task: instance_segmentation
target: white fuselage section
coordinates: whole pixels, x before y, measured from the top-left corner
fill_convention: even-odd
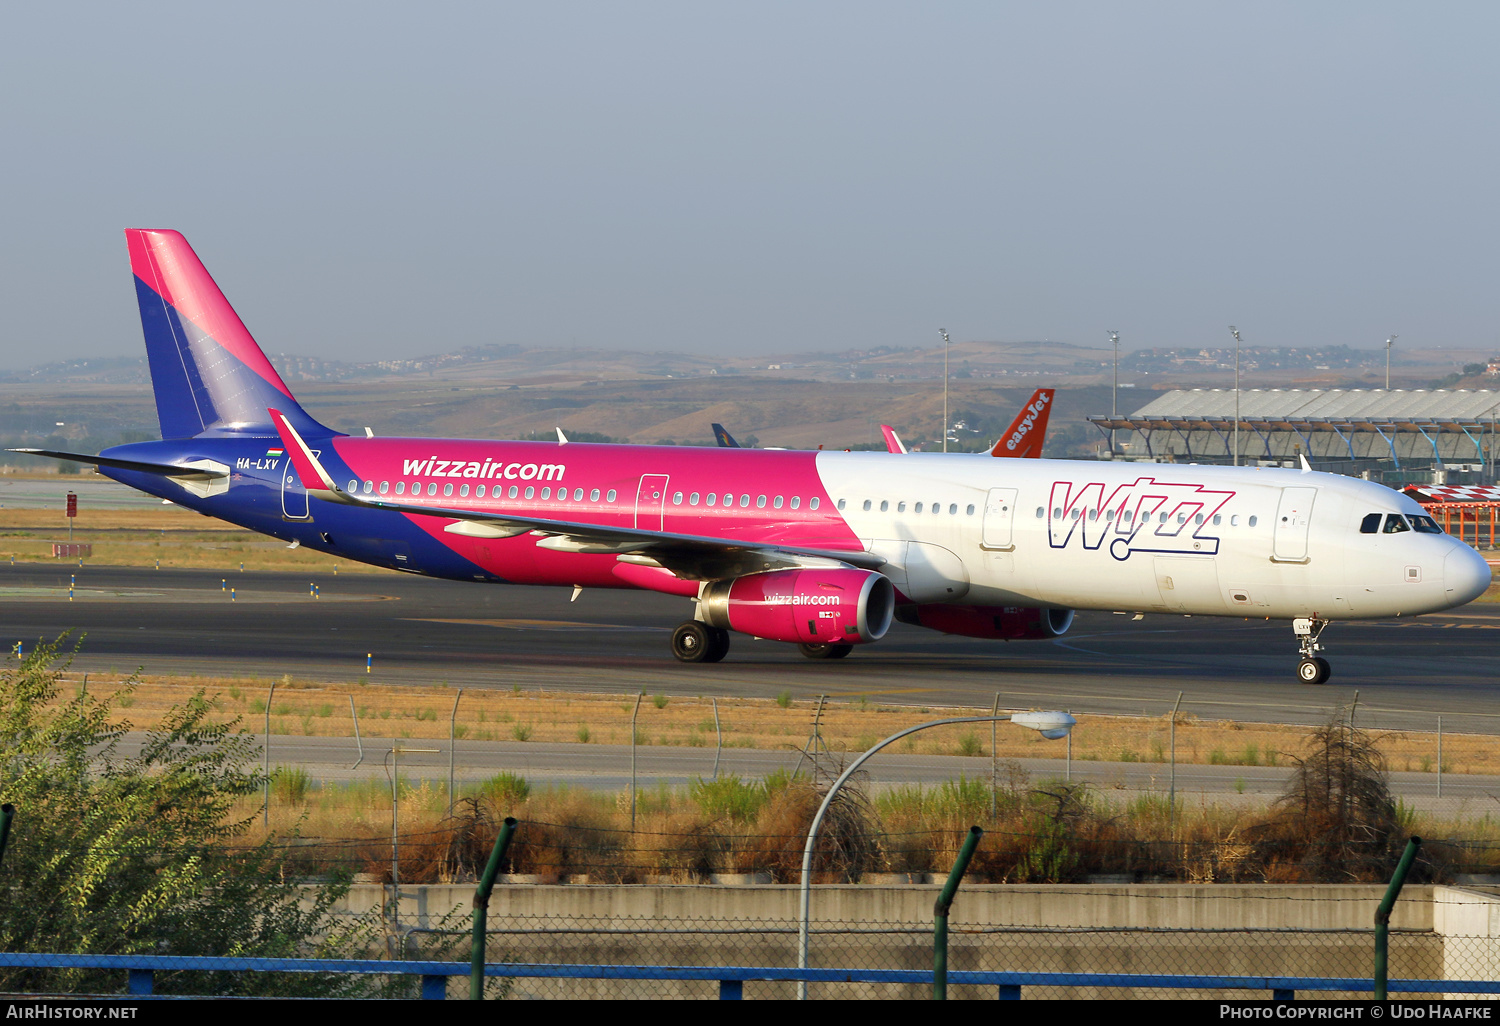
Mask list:
[[[1472,601],[1490,585],[1489,565],[1470,546],[1445,534],[1360,532],[1369,513],[1424,514],[1414,501],[1382,485],[1336,475],[1292,470],[1185,465],[824,452],[818,456],[818,472],[851,528],[867,547],[890,561],[884,571],[913,602],[946,602],[990,606],[1030,606],[1332,620],[1410,615],[1449,608]]]

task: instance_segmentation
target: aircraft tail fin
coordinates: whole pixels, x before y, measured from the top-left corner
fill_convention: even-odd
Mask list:
[[[725,428],[720,423],[713,423],[711,426],[719,447],[740,448],[741,446]]]
[[[1055,390],[1042,388],[1035,391],[1008,428],[991,450],[991,455],[997,457],[1026,458],[1040,458],[1045,440],[1046,430]]]
[[[907,450],[892,426],[882,424],[881,428],[886,444],[888,453],[895,454],[905,454]]]
[[[334,433],[305,414],[182,234],[171,230],[127,229],[126,234],[162,435],[165,439],[224,434],[276,435],[277,431],[266,410],[278,407],[304,433],[320,437]]]

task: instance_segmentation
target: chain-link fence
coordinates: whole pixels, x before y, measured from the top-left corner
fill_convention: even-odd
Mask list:
[[[1138,975],[1371,978],[1374,943],[1373,929],[1172,929],[1002,926],[971,924],[949,925],[949,970],[1039,973],[1117,973]],[[795,967],[798,923],[784,920],[674,920],[670,922],[559,916],[492,918],[488,944],[490,961],[579,965],[634,965]],[[931,923],[819,922],[810,930],[810,968],[933,970],[933,933]],[[1392,930],[1390,944],[1391,979],[1480,979],[1472,972],[1497,966],[1500,944],[1496,938],[1448,937],[1422,930]],[[496,997],[642,999],[703,999],[717,997],[716,982],[691,980],[593,980],[517,978],[489,980],[487,992]],[[1027,985],[1027,998],[1220,998],[1270,995],[1173,987],[1096,987]],[[810,998],[927,999],[931,983],[813,982],[809,986]],[[408,956],[459,959],[469,954],[467,934],[419,929],[408,936]],[[793,998],[797,992],[791,981],[748,981],[744,993],[747,998]],[[952,983],[950,998],[994,998],[994,987]],[[1368,997],[1368,991],[1320,992],[1326,998]],[[1399,996],[1441,998],[1443,991]]]

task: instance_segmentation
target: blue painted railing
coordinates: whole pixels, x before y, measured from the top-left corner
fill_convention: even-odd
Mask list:
[[[423,999],[444,999],[449,976],[469,977],[471,964],[455,962],[331,959],[286,959],[202,956],[93,955],[0,953],[0,967],[111,969],[126,971],[128,995],[151,996],[155,972],[214,971],[403,975],[420,977]],[[720,999],[741,999],[745,982],[778,981],[932,984],[931,970],[744,967],[662,966],[490,963],[483,969],[487,977],[603,980],[718,981]],[[949,970],[948,983],[995,986],[1000,999],[1019,999],[1024,986],[1269,991],[1276,1000],[1293,1000],[1298,992],[1373,992],[1373,980],[1362,978],[1155,975],[1151,974],[1023,972]],[[1393,993],[1500,994],[1500,981],[1391,979],[1387,987]]]

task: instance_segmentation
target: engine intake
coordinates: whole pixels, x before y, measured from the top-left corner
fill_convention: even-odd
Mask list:
[[[887,633],[894,615],[895,595],[892,583],[880,573],[854,569],[795,569],[759,573],[706,585],[700,599],[700,614],[710,625],[777,641],[810,644],[859,644],[877,641]]]
[[[989,639],[1020,640],[1045,639],[1062,635],[1072,626],[1074,610],[1058,608],[963,606],[945,604],[902,606],[899,617],[904,621],[953,635]]]

